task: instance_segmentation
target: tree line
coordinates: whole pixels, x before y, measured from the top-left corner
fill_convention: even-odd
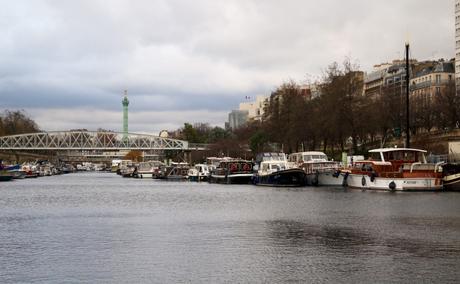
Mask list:
[[[306,150],[320,150],[337,157],[344,151],[355,154],[366,153],[369,148],[388,146],[390,142],[401,141],[406,132],[406,107],[405,84],[381,86],[380,95],[371,97],[364,95],[364,73],[348,59],[341,65],[333,63],[325,70],[323,80],[318,84],[320,96],[308,99],[300,94],[300,85],[293,81],[286,82],[277,87],[271,94],[262,121],[252,121],[245,126],[232,132],[218,127],[213,128],[206,124],[193,125],[185,123],[178,138],[197,143],[212,143],[216,154],[251,150],[253,155],[263,151],[282,151],[289,153]],[[444,86],[441,93],[435,93],[428,96],[410,96],[410,132],[412,136],[422,133],[428,133],[434,130],[446,130],[458,128],[460,119],[460,101],[456,93],[454,80]]]

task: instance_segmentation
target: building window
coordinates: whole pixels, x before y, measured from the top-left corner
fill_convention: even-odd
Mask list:
[[[439,74],[437,75],[436,76],[436,84],[440,84],[441,82],[441,75]]]

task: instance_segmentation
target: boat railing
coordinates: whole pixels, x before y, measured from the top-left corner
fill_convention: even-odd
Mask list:
[[[338,162],[323,162],[321,163],[305,163],[302,167],[307,174],[318,172],[322,172],[333,171],[338,170],[340,167],[340,163]]]
[[[421,165],[421,162],[415,162],[417,163],[412,163],[410,166],[410,171],[412,174],[414,167]]]
[[[442,172],[442,167],[440,167],[446,163],[444,162],[439,162],[435,164],[435,167],[434,172],[438,172],[440,169]]]
[[[430,163],[414,162],[416,163],[406,164],[403,166],[403,170],[409,170],[410,174],[411,173],[415,170],[416,171],[429,171],[438,172],[440,168],[441,170],[441,165],[446,164],[443,162],[434,163]]]
[[[427,162],[432,163],[443,162],[447,162],[453,159],[455,159],[455,155],[434,155],[432,154],[427,156]],[[460,156],[458,157],[459,159],[460,157]]]

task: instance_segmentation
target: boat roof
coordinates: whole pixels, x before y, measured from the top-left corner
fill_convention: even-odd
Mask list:
[[[234,158],[236,159],[222,160],[221,163],[248,163],[252,161],[242,159],[238,159]]]
[[[419,149],[411,148],[380,148],[378,149],[373,149],[368,151],[371,153],[383,153],[388,152],[401,151],[405,151],[420,152],[425,153],[428,151]]]
[[[281,160],[263,160],[265,161],[261,161],[261,165],[262,163],[265,164],[285,164],[288,162]]]
[[[304,152],[300,152],[292,153],[291,155],[297,154],[306,155],[327,155],[323,152],[317,151],[306,151]]]
[[[260,156],[269,157],[273,157],[284,156],[285,154],[281,152],[262,152],[264,153],[259,153]]]

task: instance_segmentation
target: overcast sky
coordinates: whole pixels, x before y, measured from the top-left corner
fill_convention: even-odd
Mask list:
[[[412,57],[421,60],[437,58],[453,58],[455,41],[454,0],[363,0],[233,1],[229,0],[99,1],[21,1],[0,0],[0,109],[24,109],[45,130],[64,130],[77,128],[122,130],[121,98],[124,89],[128,90],[130,102],[129,124],[130,132],[157,132],[163,129],[173,130],[188,122],[208,122],[222,127],[229,111],[237,108],[246,96],[267,95],[279,84],[290,79],[302,82],[318,78],[329,64],[335,61],[342,62],[347,56],[358,62],[363,71],[372,71],[372,65],[403,57],[404,43],[409,38]]]

